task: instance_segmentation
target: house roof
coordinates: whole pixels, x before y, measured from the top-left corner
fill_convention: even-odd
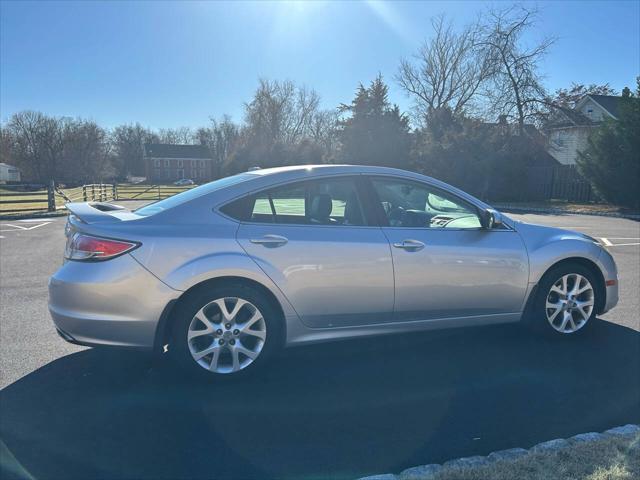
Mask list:
[[[153,144],[144,144],[145,157],[152,158],[199,159],[211,159],[211,155],[207,147],[203,145],[191,145],[169,144]]]
[[[601,95],[586,95],[589,97],[607,111],[612,116],[617,119],[618,117],[618,110],[619,102],[621,97],[617,96]]]
[[[544,130],[556,128],[579,126],[592,126],[597,124],[594,122],[581,112],[578,110],[574,110],[566,108],[558,108],[553,113],[550,118],[546,123]]]

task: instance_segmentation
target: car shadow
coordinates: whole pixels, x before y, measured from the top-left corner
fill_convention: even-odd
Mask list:
[[[0,425],[3,478],[27,476],[38,478],[352,478],[366,474],[399,471],[406,467],[513,447],[527,447],[544,440],[640,421],[640,333],[599,319],[584,338],[552,340],[534,338],[517,326],[497,326],[384,337],[295,348],[282,353],[261,376],[231,383],[205,384],[187,381],[138,352],[90,349],[58,359],[0,391]]]

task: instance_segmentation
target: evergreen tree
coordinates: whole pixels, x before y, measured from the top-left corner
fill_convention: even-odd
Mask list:
[[[590,135],[587,149],[583,152],[579,152],[578,166],[582,174],[590,181],[597,192],[607,201],[615,204],[632,208],[640,208],[640,77],[638,77],[635,96],[628,87],[623,90],[619,106],[618,120],[608,119]]]
[[[371,82],[368,88],[360,84],[353,101],[348,105],[343,104],[338,108],[341,114],[347,113],[351,115],[341,120],[338,125],[338,133],[341,145],[339,160],[347,163],[391,166],[401,168],[409,168],[411,142],[408,117],[401,113],[397,105],[390,105],[388,98],[388,88],[379,74],[375,80]]]

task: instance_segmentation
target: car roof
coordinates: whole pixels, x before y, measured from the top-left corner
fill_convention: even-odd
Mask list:
[[[268,168],[252,170],[247,173],[264,176],[268,175],[289,174],[297,172],[304,173],[307,177],[310,173],[325,174],[374,173],[403,174],[410,174],[413,173],[405,170],[388,167],[361,165],[337,164],[316,164],[314,165],[298,165]]]

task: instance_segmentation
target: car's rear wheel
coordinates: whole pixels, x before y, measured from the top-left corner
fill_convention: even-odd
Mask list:
[[[170,352],[181,367],[194,374],[211,378],[235,378],[257,370],[282,344],[282,324],[278,314],[269,301],[259,292],[247,286],[238,285],[210,289],[202,288],[188,298],[177,310],[175,318]]]
[[[539,283],[536,298],[529,316],[529,323],[535,330],[546,335],[566,337],[584,333],[592,324],[596,314],[597,294],[596,279],[592,271],[579,264],[565,264],[550,269],[543,277]]]

